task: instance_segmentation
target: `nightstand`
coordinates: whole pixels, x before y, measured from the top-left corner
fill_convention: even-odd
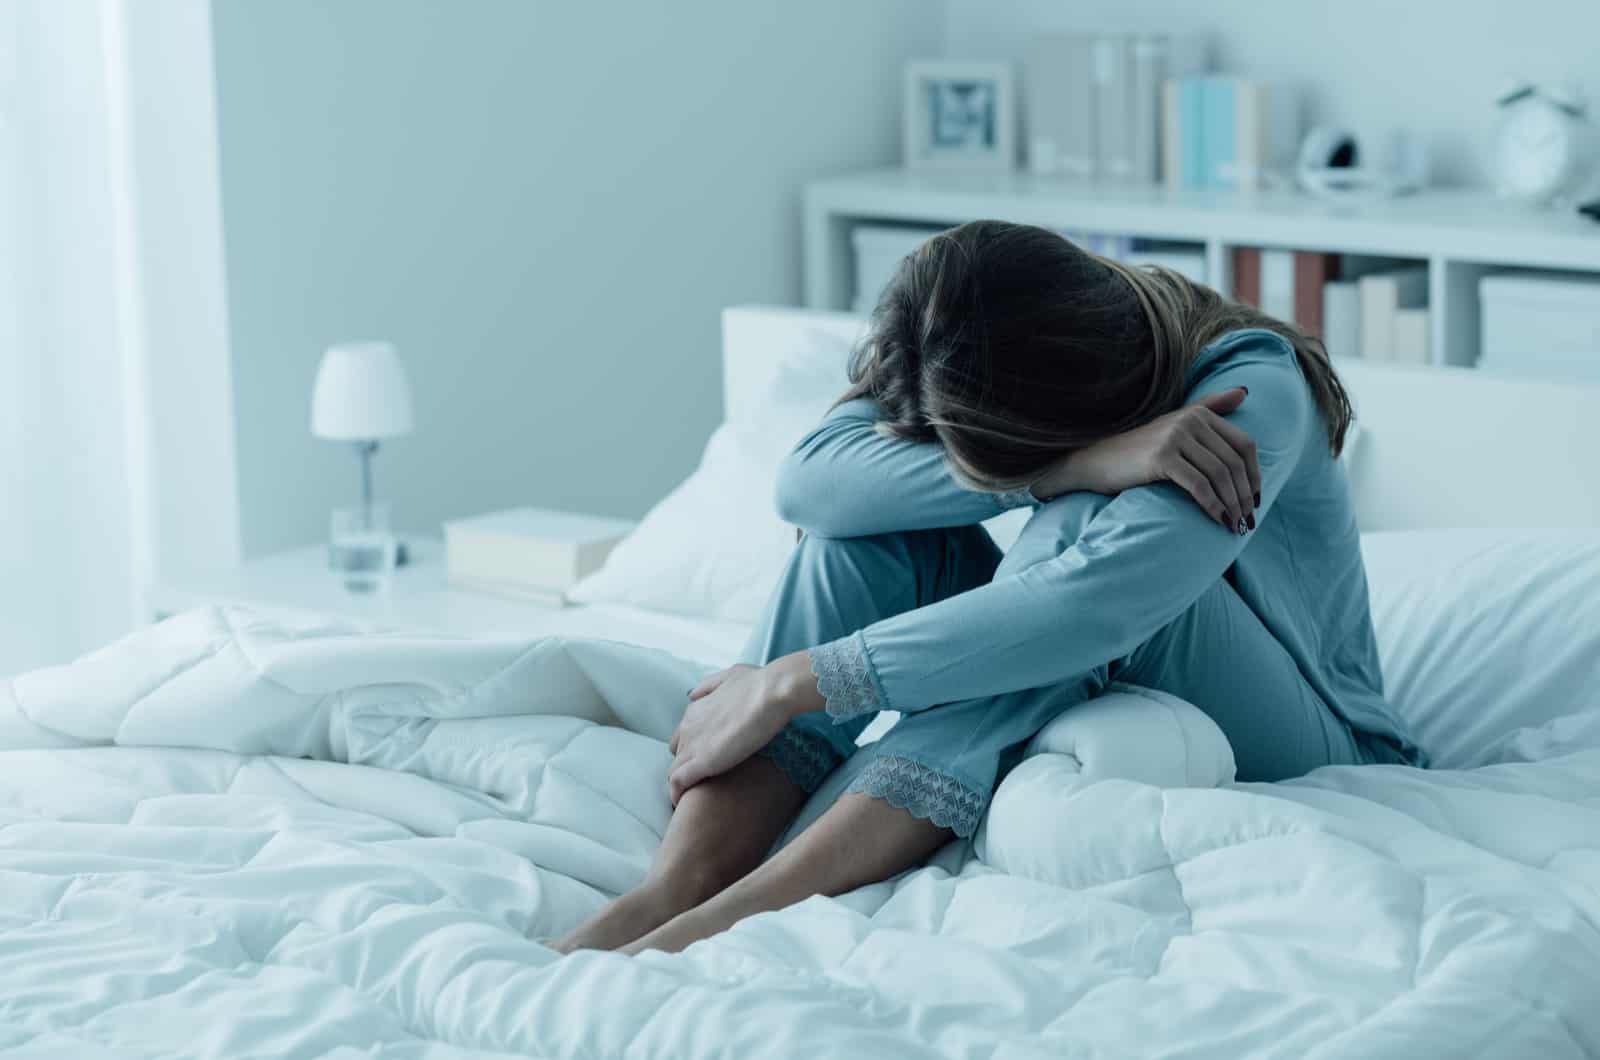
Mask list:
[[[241,606],[264,613],[317,614],[350,621],[368,629],[398,629],[466,635],[504,633],[535,636],[551,634],[603,636],[614,622],[591,608],[554,606],[454,588],[447,583],[442,542],[438,539],[407,537],[410,561],[396,571],[385,595],[354,594],[345,589],[342,579],[328,568],[325,543],[253,559],[231,569],[165,580],[150,587],[145,600],[154,621],[193,607],[213,605]]]

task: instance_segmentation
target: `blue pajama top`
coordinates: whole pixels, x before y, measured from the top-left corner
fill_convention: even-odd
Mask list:
[[[1102,508],[1075,543],[1053,559],[947,599],[883,620],[811,652],[817,670],[849,675],[853,696],[829,696],[828,709],[837,719],[883,708],[912,713],[946,703],[1053,684],[1128,654],[1181,614],[1232,567],[1234,588],[1296,662],[1307,682],[1351,727],[1389,738],[1405,760],[1421,765],[1423,757],[1384,698],[1355,516],[1343,470],[1330,451],[1326,428],[1290,343],[1273,332],[1253,328],[1227,334],[1198,353],[1189,371],[1187,401],[1243,385],[1247,399],[1229,418],[1256,442],[1262,489],[1256,529],[1243,537],[1223,528],[1180,488],[1163,482],[1123,491]],[[886,437],[874,428],[884,415],[876,402],[864,398],[839,405],[799,444],[780,470],[777,501],[781,516],[812,534],[841,537],[974,524],[1032,499],[1027,494],[999,495],[966,489],[952,476],[939,445]]]

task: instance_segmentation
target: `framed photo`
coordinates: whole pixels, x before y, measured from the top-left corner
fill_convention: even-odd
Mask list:
[[[904,90],[903,133],[905,164],[912,168],[954,168],[1008,171],[1015,163],[1016,112],[1012,68],[1005,63],[914,61],[906,65]]]

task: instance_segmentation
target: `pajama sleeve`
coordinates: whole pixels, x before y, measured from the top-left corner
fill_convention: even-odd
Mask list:
[[[869,399],[858,399],[836,406],[817,427],[802,439],[780,467],[775,501],[780,518],[810,533],[827,537],[853,537],[889,532],[972,525],[1033,501],[1027,493],[995,494],[965,488],[952,476],[941,446],[885,436],[875,426],[885,416],[880,405]]]
[[[836,721],[875,710],[919,711],[941,704],[1056,683],[1126,655],[1178,616],[1221,577],[1247,543],[1247,538],[1222,528],[1177,486],[1157,484],[1124,491],[1100,509],[1075,542],[1056,556],[959,595],[875,623],[856,633],[810,650],[820,689]],[[1239,386],[1248,387],[1247,400],[1229,418],[1255,440],[1263,483],[1255,533],[1272,532],[1271,507],[1308,444],[1325,444],[1324,427],[1290,346],[1269,332],[1256,332],[1190,391],[1189,399]]]

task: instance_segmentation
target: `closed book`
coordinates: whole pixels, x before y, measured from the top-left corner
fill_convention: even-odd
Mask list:
[[[1067,36],[1061,33],[1037,36],[1030,44],[1024,59],[1022,100],[1024,125],[1027,131],[1026,160],[1029,170],[1041,176],[1059,173],[1061,155],[1068,137],[1068,99],[1071,94],[1073,81],[1072,57]]]
[[[1302,127],[1300,117],[1301,93],[1291,82],[1273,81],[1257,86],[1258,125],[1254,149],[1257,159],[1255,178],[1257,188],[1264,183],[1266,174],[1271,171],[1292,172],[1300,146]]]
[[[1362,323],[1361,332],[1361,348],[1363,357],[1376,360],[1393,360],[1393,323],[1396,310],[1402,308],[1415,308],[1426,304],[1428,280],[1427,267],[1418,266],[1386,270],[1362,276],[1359,281]]]
[[[534,508],[519,508],[444,523],[447,576],[450,583],[478,589],[490,583],[511,590],[558,595],[601,566],[609,552],[635,525],[628,521]]]
[[[1132,181],[1155,184],[1161,177],[1161,118],[1164,104],[1162,88],[1166,73],[1169,42],[1165,36],[1145,36],[1133,37],[1129,47],[1129,151]]]
[[[1226,189],[1235,187],[1237,182],[1237,135],[1236,80],[1230,77],[1212,76],[1203,79],[1201,91],[1203,112],[1201,140],[1202,187]]]
[[[1204,78],[1191,77],[1181,80],[1179,91],[1179,111],[1181,187],[1187,189],[1205,188],[1204,117]]]
[[[1429,327],[1430,311],[1424,307],[1412,308],[1397,308],[1393,315],[1391,337],[1391,359],[1397,362],[1421,365],[1430,362]]]
[[[1089,178],[1095,175],[1096,153],[1096,101],[1094,79],[1094,67],[1096,34],[1067,34],[1065,44],[1069,76],[1064,103],[1066,115],[1058,157],[1060,173],[1073,178]]]
[[[1128,182],[1133,174],[1132,84],[1131,80],[1132,38],[1121,35],[1104,35],[1095,39],[1093,47],[1093,74],[1096,112],[1095,124],[1096,150],[1095,175],[1100,179],[1112,182]]]
[[[1295,253],[1294,272],[1294,323],[1309,334],[1321,336],[1323,331],[1323,299],[1325,285],[1330,281],[1338,278],[1340,262],[1338,255],[1305,251]]]
[[[1238,247],[1233,250],[1234,297],[1237,302],[1257,308],[1261,307],[1261,250],[1253,247]]]
[[[1235,83],[1234,102],[1235,135],[1233,156],[1219,167],[1219,178],[1226,186],[1241,190],[1251,190],[1260,186],[1262,160],[1263,112],[1263,87],[1258,83],[1242,80]]]
[[[1362,317],[1359,283],[1355,280],[1333,280],[1324,284],[1322,292],[1322,324],[1321,337],[1328,353],[1333,356],[1362,357],[1361,340]]]
[[[1266,83],[1236,78],[1230,79],[1232,88],[1233,138],[1206,147],[1212,156],[1214,185],[1243,191],[1256,190],[1265,185],[1267,174],[1274,169],[1288,169],[1292,163],[1292,155],[1298,146],[1298,97],[1292,85],[1276,82]]]
[[[1271,249],[1261,251],[1261,311],[1271,317],[1286,322],[1293,322],[1295,307],[1295,253],[1289,250]]]
[[[1162,144],[1162,180],[1169,191],[1184,188],[1182,102],[1182,81],[1175,79],[1169,79],[1163,83],[1161,132]]]

